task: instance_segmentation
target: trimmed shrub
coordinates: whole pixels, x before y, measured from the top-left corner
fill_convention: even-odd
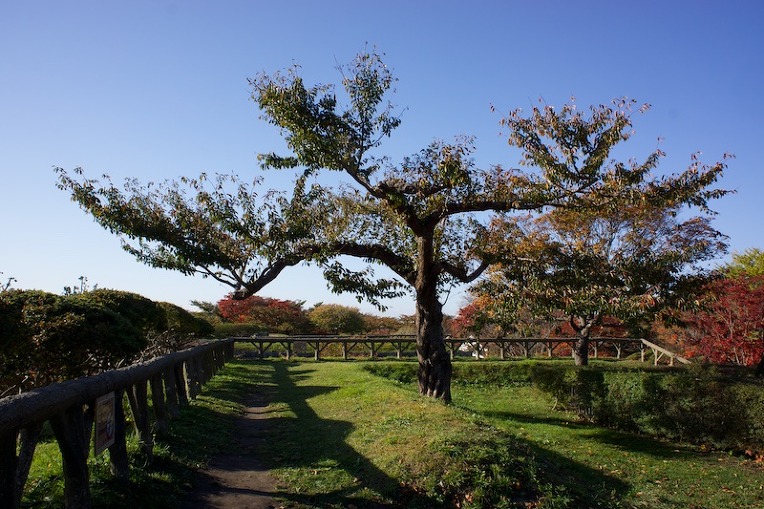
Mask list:
[[[99,304],[78,298],[64,297],[39,291],[12,290],[0,293],[2,306],[12,317],[2,328],[11,330],[11,335],[1,337],[3,343],[0,347],[0,377],[3,385],[0,392],[5,392],[12,387],[23,388],[38,387],[49,383],[92,374],[115,367],[124,362],[136,357],[146,344],[145,338],[137,328],[121,315]]]
[[[260,325],[255,323],[221,323],[214,326],[213,334],[215,338],[242,337],[250,337],[260,333],[266,332],[264,328]]]
[[[713,368],[692,367],[686,370],[659,371],[625,370],[609,370],[595,367],[589,368],[538,366],[532,370],[531,380],[536,387],[556,398],[557,403],[580,417],[609,427],[682,441],[697,443],[721,449],[764,451],[764,388],[759,380],[737,380],[721,375]]]
[[[215,328],[207,321],[194,315],[188,311],[174,304],[165,302],[161,302],[157,305],[164,311],[166,316],[167,330],[178,334],[187,335],[192,335],[196,337],[209,337],[214,334]]]
[[[720,449],[764,452],[764,382],[740,371],[723,372],[715,368],[693,365],[686,368],[677,368],[645,366],[626,366],[617,363],[597,364],[587,367],[577,367],[559,362],[522,361],[518,362],[469,362],[453,364],[453,384],[488,386],[533,385],[555,399],[555,405],[577,414],[580,418],[616,429],[700,444]],[[416,363],[378,362],[364,367],[371,373],[403,383],[416,383]]]

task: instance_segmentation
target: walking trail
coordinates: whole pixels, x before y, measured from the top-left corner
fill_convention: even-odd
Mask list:
[[[277,509],[281,506],[273,499],[276,483],[258,458],[258,450],[261,444],[268,439],[266,413],[270,398],[268,392],[256,391],[248,399],[244,412],[237,420],[233,437],[234,443],[230,450],[235,452],[217,456],[212,459],[206,469],[196,473],[194,481],[193,493],[184,505],[182,509]]]

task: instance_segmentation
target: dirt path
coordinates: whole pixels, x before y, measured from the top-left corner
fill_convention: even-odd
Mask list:
[[[269,474],[258,457],[257,451],[260,444],[267,440],[267,427],[266,410],[270,399],[268,394],[259,389],[250,398],[242,416],[237,420],[233,437],[234,443],[231,450],[237,452],[214,457],[206,469],[197,473],[194,481],[193,494],[181,508],[185,509],[276,509],[280,506],[271,498],[275,491],[275,481]]]

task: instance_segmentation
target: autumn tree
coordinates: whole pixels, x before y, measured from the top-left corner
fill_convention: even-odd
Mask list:
[[[232,293],[217,302],[217,308],[222,318],[228,322],[241,323],[251,323],[269,331],[288,334],[309,332],[311,328],[310,320],[303,306],[305,302],[270,298],[251,295],[243,299],[236,298]]]
[[[577,365],[587,365],[589,341],[593,329],[602,325],[604,317],[615,317],[627,324],[651,321],[660,310],[693,298],[705,276],[701,263],[716,257],[726,249],[725,237],[710,226],[710,218],[704,215],[678,220],[686,201],[670,199],[662,203],[622,203],[611,208],[582,210],[556,209],[539,216],[507,219],[497,226],[494,247],[506,257],[504,262],[493,267],[485,280],[476,285],[477,292],[494,302],[493,308],[503,311],[510,320],[516,319],[518,309],[529,308],[538,316],[554,319],[562,315],[577,337],[572,353]]]
[[[384,299],[411,290],[415,302],[419,389],[421,394],[450,401],[451,362],[444,343],[442,294],[454,284],[472,283],[494,260],[483,244],[491,218],[515,211],[537,210],[543,207],[597,207],[632,199],[636,188],[648,203],[674,196],[703,204],[708,197],[706,189],[722,172],[722,165],[692,169],[642,187],[659,156],[640,168],[609,162],[611,148],[631,135],[630,101],[592,108],[588,119],[568,106],[558,113],[550,107],[537,107],[527,116],[515,110],[504,121],[510,145],[521,150],[526,172],[497,165],[481,168],[473,160],[473,140],[434,141],[419,152],[396,163],[382,153],[382,144],[402,122],[388,99],[395,80],[378,54],[362,53],[348,66],[341,67],[341,86],[306,85],[297,68],[284,73],[264,74],[250,80],[253,100],[260,107],[264,119],[280,129],[290,151],[286,154],[266,153],[259,156],[263,169],[293,170],[296,183],[289,194],[266,192],[258,178],[251,185],[234,177],[188,179],[152,186],[129,180],[122,188],[107,180],[104,184],[59,169],[59,184],[104,227],[121,236],[128,251],[152,266],[206,275],[233,287],[237,298],[247,298],[275,279],[285,268],[304,262],[320,266],[333,291],[351,292],[380,306]],[[371,264],[364,269],[351,269],[342,257],[355,257]],[[394,278],[377,278],[373,269],[376,264],[391,268]]]
[[[373,335],[386,335],[393,334],[401,327],[401,322],[397,317],[381,316],[375,314],[365,313],[363,314],[364,326],[364,332]]]
[[[720,268],[722,272],[731,277],[745,276],[752,277],[764,276],[764,251],[757,248],[750,248],[739,253],[733,252],[731,256],[732,260]]]
[[[308,316],[314,328],[315,332],[326,334],[356,334],[364,331],[365,323],[363,314],[357,308],[335,304],[322,304],[312,307],[308,312]]]
[[[688,356],[700,356],[712,362],[725,364],[750,365],[758,364],[757,373],[764,373],[764,276],[737,275],[718,278],[710,282],[704,289],[700,304],[700,309],[684,315],[682,327],[677,327],[679,339],[685,346],[685,350]]]

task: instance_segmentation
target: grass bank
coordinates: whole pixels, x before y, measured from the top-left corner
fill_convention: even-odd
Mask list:
[[[418,397],[413,385],[367,375],[361,363],[256,363],[262,377],[271,377],[276,439],[264,453],[281,482],[280,489],[289,507],[386,507],[401,506],[628,508],[754,509],[764,507],[764,468],[754,461],[685,444],[676,444],[634,434],[613,431],[579,421],[575,415],[554,408],[554,399],[539,390],[525,384],[456,383],[453,389],[455,404],[449,407]]]
[[[550,396],[524,383],[498,385],[473,375],[471,384],[456,382],[453,388],[455,404],[448,406],[419,397],[413,385],[373,375],[363,367],[384,363],[251,361],[241,360],[229,364],[171,427],[171,435],[158,443],[156,460],[149,466],[133,453],[133,475],[128,486],[110,482],[105,458],[94,459],[94,506],[99,507],[176,507],[191,486],[192,469],[203,466],[209,457],[230,447],[234,420],[242,409],[241,402],[254,391],[264,392],[270,402],[262,427],[267,437],[256,451],[278,479],[276,493],[285,508],[481,507],[566,508],[751,509],[764,507],[764,468],[752,460],[597,427],[577,420],[575,415],[556,409]],[[27,502],[42,507],[60,507],[60,461],[43,446],[31,478]]]

